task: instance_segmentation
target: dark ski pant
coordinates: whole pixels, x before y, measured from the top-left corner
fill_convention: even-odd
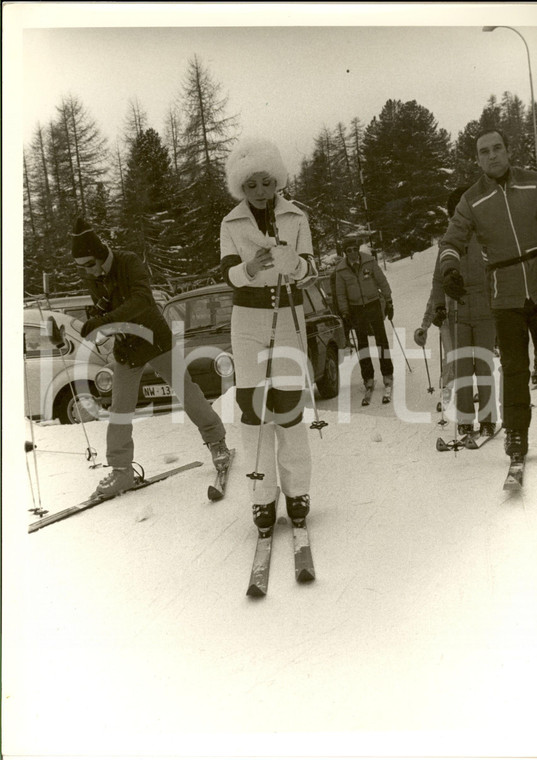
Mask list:
[[[376,344],[379,349],[379,358],[382,377],[393,377],[393,365],[389,356],[390,350],[386,332],[380,299],[364,305],[349,305],[349,316],[357,337],[360,367],[363,381],[366,382],[374,377],[374,368],[369,349],[368,329],[370,325]]]
[[[112,398],[109,424],[107,430],[107,461],[110,466],[122,468],[130,466],[134,457],[133,426],[132,422],[137,403],[140,381],[145,367],[131,367],[116,362],[114,368]],[[225,437],[225,429],[221,420],[205,397],[199,386],[191,378],[181,351],[176,346],[173,350],[160,355],[148,363],[170,386],[177,397],[182,402],[185,413],[198,428],[204,443],[214,443]]]
[[[493,391],[493,353],[495,338],[495,327],[492,319],[477,320],[471,324],[458,321],[457,326],[457,344],[459,349],[456,364],[456,370],[459,383],[456,396],[457,418],[459,423],[472,424],[475,418],[473,377],[475,376],[479,401],[479,409],[478,418],[479,422],[487,422],[496,421],[496,403]]]
[[[527,433],[531,419],[531,403],[529,383],[530,374],[529,343],[530,326],[533,320],[537,319],[537,305],[531,300],[527,300],[523,308],[513,309],[493,309],[495,323],[499,349],[503,383],[503,388],[501,401],[503,424],[505,428]]]

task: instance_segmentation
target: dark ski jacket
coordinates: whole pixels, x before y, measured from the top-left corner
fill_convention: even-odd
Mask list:
[[[129,252],[114,252],[112,265],[109,273],[100,278],[87,278],[85,282],[94,303],[94,315],[103,318],[105,324],[114,324],[114,357],[120,363],[135,367],[142,366],[157,356],[172,349],[172,333],[153,297],[149,274],[145,265],[136,254]]]
[[[487,269],[491,276],[492,308],[521,308],[528,298],[537,302],[537,172],[511,166],[504,186],[485,174],[463,194],[439,247],[441,274],[445,274],[451,268],[460,269],[460,262],[474,233],[482,250]]]

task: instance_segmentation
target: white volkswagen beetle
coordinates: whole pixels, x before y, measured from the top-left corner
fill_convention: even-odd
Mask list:
[[[25,410],[25,415],[40,420],[58,419],[62,423],[67,424],[98,419],[104,408],[110,405],[113,374],[109,365],[113,341],[109,339],[99,346],[83,340],[80,334],[82,322],[66,314],[54,311],[26,308],[24,312]],[[54,340],[51,317],[56,322],[63,339],[63,345],[58,346]]]

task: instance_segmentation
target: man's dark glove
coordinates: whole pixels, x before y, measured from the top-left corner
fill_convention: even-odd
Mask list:
[[[446,295],[451,298],[459,302],[463,296],[467,292],[464,286],[464,281],[457,269],[450,269],[443,275],[443,288]]]
[[[81,330],[81,334],[82,338],[86,338],[92,332],[100,327],[105,324],[105,320],[101,317],[92,317],[83,324]]]
[[[439,328],[441,327],[443,323],[447,316],[446,310],[444,306],[437,306],[435,310],[434,316],[432,320],[432,324]]]
[[[394,316],[394,309],[393,302],[391,301],[387,301],[385,307],[385,317],[390,321],[392,321]]]

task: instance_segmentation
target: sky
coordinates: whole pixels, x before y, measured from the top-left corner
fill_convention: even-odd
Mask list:
[[[136,100],[147,113],[149,125],[163,134],[166,111],[181,93],[189,61],[196,54],[228,100],[227,115],[237,115],[242,134],[268,136],[278,144],[291,175],[298,171],[303,158],[311,155],[315,138],[324,127],[332,128],[357,116],[365,127],[380,112],[388,99],[415,100],[433,113],[438,123],[455,138],[470,120],[478,118],[490,94],[516,93],[527,106],[531,102],[528,60],[523,41],[509,28],[483,34],[482,25],[502,24],[519,28],[535,58],[537,54],[537,4],[473,4],[439,3],[409,4],[319,3],[197,4],[60,3],[26,3],[4,9],[4,29],[20,29],[20,79],[13,105],[20,110],[21,124],[17,133],[27,145],[38,123],[47,124],[64,95],[72,94],[79,98],[113,147],[123,128],[130,102]]]

